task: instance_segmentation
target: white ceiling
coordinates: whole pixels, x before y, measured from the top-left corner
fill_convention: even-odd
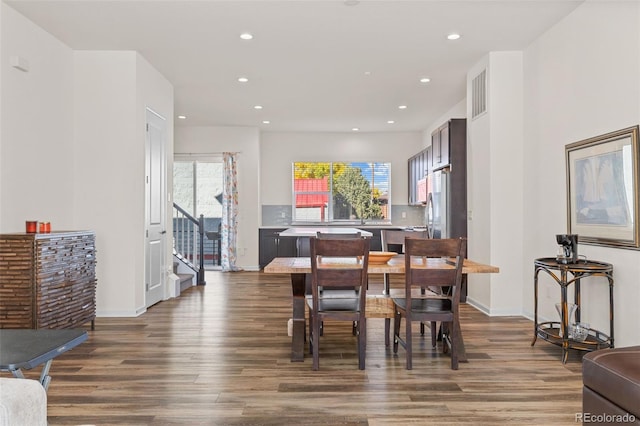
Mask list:
[[[134,1],[4,0],[11,6],[75,50],[137,50],[173,84],[175,92],[175,115],[187,115],[187,120],[176,120],[176,125],[203,126],[258,126],[264,131],[350,131],[354,126],[365,132],[422,130],[466,96],[466,71],[490,51],[521,50],[577,7],[584,0],[513,0],[503,1],[363,0],[353,7],[341,0],[179,1],[156,0]],[[238,37],[243,32],[253,33],[254,39],[246,42]],[[463,37],[451,42],[445,37],[454,31]],[[239,76],[249,77],[249,83],[238,83]],[[430,77],[431,83],[420,84],[420,77]],[[263,110],[253,109],[254,105],[263,105]],[[398,105],[407,105],[407,109],[399,110]]]

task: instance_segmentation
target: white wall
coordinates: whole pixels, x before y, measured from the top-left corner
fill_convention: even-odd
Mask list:
[[[145,311],[144,245],[145,241],[145,107],[149,106],[169,120],[167,124],[169,150],[172,145],[173,92],[170,84],[138,54],[132,51],[75,51],[75,115],[76,129],[75,138],[76,176],[81,177],[75,181],[75,226],[96,230],[98,265],[97,311],[99,316],[134,316]]]
[[[54,230],[73,229],[73,95],[73,53],[71,49],[38,27],[2,2],[0,62],[2,94],[1,98],[0,165],[0,232],[24,232],[26,220],[50,221]],[[29,72],[24,72],[10,66],[9,59],[13,56],[19,56],[29,62]]]
[[[175,154],[211,155],[226,152],[239,152],[238,159],[238,202],[239,206],[237,246],[238,250],[237,265],[246,270],[259,270],[258,253],[258,228],[260,224],[260,149],[261,151],[258,128],[240,127],[175,127]]]
[[[567,232],[566,202],[565,145],[580,140],[637,124],[640,120],[640,3],[621,2],[586,2],[524,50],[524,80],[525,84],[524,121],[524,218],[523,259],[522,280],[530,289],[523,294],[525,314],[532,315],[533,309],[532,268],[531,263],[534,258],[554,255],[556,251],[555,234]],[[640,251],[606,248],[581,244],[578,251],[589,258],[612,263],[614,267],[615,289],[615,324],[616,346],[639,344],[640,304]],[[608,332],[608,288],[603,279],[588,279],[582,286],[584,310],[582,318],[603,331]],[[558,286],[546,279],[543,292],[544,315],[555,319],[557,315],[553,306],[559,296]]]
[[[136,52],[94,51],[75,51],[75,57],[75,114],[76,130],[75,139],[76,173],[80,178],[75,181],[75,211],[77,223],[96,232],[98,266],[97,309],[100,316],[111,315],[133,316],[141,307],[137,301],[135,288],[144,280],[136,265],[141,260],[138,252],[143,250],[139,242],[143,228],[144,196],[141,187],[144,165],[144,143],[136,142]]]
[[[523,203],[522,182],[523,145],[522,124],[523,85],[522,78],[522,52],[492,52],[468,72],[467,85],[470,94],[471,81],[483,69],[487,69],[487,113],[469,121],[468,152],[469,159],[468,163],[469,257],[500,267],[500,273],[482,276],[474,275],[469,277],[469,302],[492,314],[501,315],[520,314],[523,285],[521,278],[523,266],[522,257]],[[471,115],[471,96],[467,101],[469,118]]]
[[[298,161],[378,161],[391,162],[391,190],[392,204],[407,204],[408,196],[408,180],[407,160],[422,149],[422,136],[420,132],[374,133],[292,133],[268,132],[262,134],[260,162],[262,167],[260,176],[261,188],[261,204],[270,205],[286,205],[292,203],[292,163]]]

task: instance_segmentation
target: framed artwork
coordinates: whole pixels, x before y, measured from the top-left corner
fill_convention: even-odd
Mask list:
[[[565,150],[567,177],[568,234],[578,234],[579,243],[630,249],[640,249],[640,240],[638,232],[639,207],[638,202],[638,160],[639,156],[638,137],[638,125],[566,145]]]

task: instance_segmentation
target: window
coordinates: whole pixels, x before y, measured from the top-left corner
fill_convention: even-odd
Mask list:
[[[293,221],[298,222],[337,222],[341,221],[382,222],[390,222],[390,163],[364,162],[294,162],[293,167]]]

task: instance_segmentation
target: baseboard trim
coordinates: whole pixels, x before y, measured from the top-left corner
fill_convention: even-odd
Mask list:
[[[466,303],[470,305],[489,316],[493,317],[506,316],[524,316],[522,311],[518,309],[506,308],[508,309],[493,309],[477,301],[472,298],[468,297]]]

